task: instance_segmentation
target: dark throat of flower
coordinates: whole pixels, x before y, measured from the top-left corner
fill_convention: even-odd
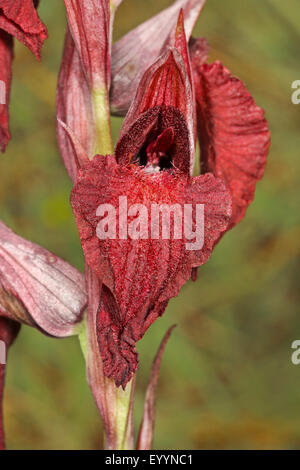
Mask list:
[[[173,128],[170,127],[162,131],[155,140],[151,137],[149,143],[149,138],[145,143],[140,151],[137,156],[138,164],[145,167],[146,171],[150,173],[172,168],[172,154],[173,150],[175,133]]]
[[[187,174],[189,171],[190,153],[189,148],[189,139],[186,121],[182,113],[178,109],[171,106],[158,106],[148,110],[139,116],[130,128],[121,137],[116,148],[116,156],[118,163],[123,165],[134,164],[145,168],[146,173],[156,173],[164,170],[171,171],[175,169]]]

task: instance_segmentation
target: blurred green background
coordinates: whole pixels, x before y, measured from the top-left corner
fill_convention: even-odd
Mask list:
[[[264,107],[271,128],[272,144],[265,177],[258,185],[256,197],[243,222],[225,237],[215,250],[209,263],[199,269],[198,282],[185,285],[177,299],[172,300],[163,318],[153,325],[138,346],[141,366],[138,377],[136,405],[136,426],[140,420],[144,394],[151,362],[162,336],[170,324],[177,323],[177,328],[167,347],[162,366],[158,394],[155,448],[232,449],[288,449],[300,447],[300,367],[291,363],[291,342],[300,338],[299,292],[300,214],[299,208],[300,142],[300,107],[291,103],[291,83],[299,78],[300,10],[299,0],[208,0],[194,33],[206,37],[211,45],[210,61],[220,59],[232,72],[244,81],[259,105]],[[44,46],[42,63],[38,64],[26,47],[16,44],[11,105],[11,129],[13,138],[5,155],[0,157],[0,217],[18,233],[44,246],[82,269],[83,261],[78,235],[68,201],[71,185],[59,156],[55,132],[55,91],[65,29],[65,14],[62,0],[43,1],[38,12],[49,29],[49,39]],[[9,449],[96,449],[102,445],[102,426],[86,383],[83,359],[76,339],[58,340],[47,338],[29,328],[24,328],[10,353],[5,400],[5,415],[7,443]],[[119,37],[137,24],[171,3],[167,0],[124,0],[116,18],[115,38]],[[122,121],[113,119],[114,135],[116,138]]]

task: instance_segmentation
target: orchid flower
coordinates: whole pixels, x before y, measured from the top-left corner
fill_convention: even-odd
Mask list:
[[[192,270],[207,261],[216,242],[228,226],[231,215],[231,198],[223,182],[210,174],[192,177],[194,157],[193,97],[183,22],[183,14],[180,14],[174,47],[170,47],[145,73],[141,81],[135,98],[124,122],[114,156],[95,156],[92,161],[82,167],[72,193],[71,202],[76,217],[86,261],[103,283],[102,292],[97,315],[97,334],[105,375],[114,379],[117,386],[125,386],[137,370],[138,362],[135,344],[145,333],[148,328],[164,311],[170,298],[177,295],[183,284],[190,278]],[[129,239],[100,240],[97,234],[97,208],[102,204],[113,204],[120,218],[122,210],[127,213],[127,207],[119,206],[119,199],[125,196],[129,205],[143,205],[148,208],[148,227],[151,223],[150,217],[152,204],[167,204],[184,209],[184,204],[205,205],[204,224],[205,228],[204,243],[200,250],[188,251],[184,248],[188,239],[150,240],[148,236]]]
[[[241,220],[254,197],[256,183],[263,175],[270,139],[264,112],[255,102],[241,81],[233,76],[219,61],[208,65],[208,45],[204,38],[191,38],[193,28],[206,0],[178,0],[168,8],[132,31],[112,45],[114,15],[122,0],[64,0],[68,22],[57,92],[58,143],[66,169],[74,184],[71,200],[85,259],[85,277],[67,263],[40,247],[18,236],[0,222],[0,335],[8,348],[16,336],[20,322],[32,326],[46,334],[57,337],[78,334],[86,362],[87,379],[105,426],[106,449],[130,449],[134,447],[133,408],[135,381],[139,363],[136,345],[148,329],[164,312],[170,299],[177,296],[181,288],[190,278],[195,279],[197,269],[208,261],[214,248],[226,232]],[[41,46],[47,34],[35,10],[37,2],[0,0],[0,58],[4,65],[3,80],[6,84],[7,102],[11,77],[12,35],[22,41],[39,57]],[[153,441],[155,396],[160,364],[165,346],[172,331],[172,326],[166,334],[155,357],[145,401],[144,412],[137,443],[137,449],[150,449]],[[126,116],[117,143],[113,147],[110,123],[110,112]],[[0,115],[0,142],[4,150],[9,138],[7,103]],[[200,144],[201,175],[194,176],[197,138]],[[4,447],[2,411],[0,407],[0,446]],[[0,370],[0,400],[3,392],[4,371],[4,366]],[[169,219],[160,214],[166,208]]]
[[[83,10],[70,0],[65,0],[68,17],[68,28],[58,87],[57,107],[58,113],[58,139],[65,166],[74,183],[71,199],[85,257],[89,305],[86,321],[86,335],[82,338],[87,362],[87,377],[105,425],[108,448],[131,448],[133,444],[132,415],[134,385],[138,362],[136,344],[153,322],[163,314],[170,298],[176,296],[184,283],[195,276],[197,268],[208,261],[214,247],[226,231],[240,221],[254,196],[256,182],[262,177],[269,145],[269,133],[263,110],[257,106],[241,81],[236,78],[219,62],[207,65],[208,45],[203,38],[191,39],[192,29],[206,0],[177,0],[173,5],[127,34],[111,47],[113,16],[118,2],[99,1],[87,1]],[[187,206],[203,206],[204,233],[203,244],[192,251],[187,251],[188,236],[149,239],[150,216],[153,203],[183,210]],[[138,448],[150,448],[153,437],[155,387],[161,355],[168,337],[168,333],[157,356],[146,397],[144,416],[138,440]],[[116,147],[112,146],[109,124],[109,106],[113,114],[126,115]],[[201,146],[201,175],[193,177],[197,136]],[[101,237],[109,220],[110,207],[117,220],[112,237]],[[124,220],[131,229],[131,237],[122,229]],[[192,228],[194,232],[197,216],[192,214]]]
[[[48,35],[46,28],[39,18],[36,9],[38,2],[37,0],[0,0],[0,82],[1,86],[0,113],[0,148],[3,153],[10,139],[9,124],[9,100],[12,74],[13,44],[13,38],[16,38],[31,50],[39,61],[41,57],[41,48]]]

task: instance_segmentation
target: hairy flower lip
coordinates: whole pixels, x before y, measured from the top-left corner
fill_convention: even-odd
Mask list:
[[[98,155],[79,171],[78,178],[71,195],[71,203],[76,219],[85,256],[87,262],[104,286],[97,317],[98,342],[103,362],[103,369],[106,376],[114,378],[117,385],[125,387],[137,368],[138,363],[135,345],[152,323],[163,313],[170,298],[176,296],[184,283],[190,278],[192,268],[199,266],[207,261],[218,237],[226,230],[231,216],[231,199],[223,183],[209,174],[194,178],[189,177],[189,173],[163,171],[154,175],[148,174],[138,165],[118,164],[114,156],[102,156]],[[144,204],[148,207],[153,202],[170,204],[201,203],[205,204],[205,247],[198,252],[187,252],[184,240],[128,240],[101,240],[97,237],[96,232],[98,222],[97,209],[101,204],[110,203],[117,209],[117,202],[120,195],[126,195],[130,203]]]

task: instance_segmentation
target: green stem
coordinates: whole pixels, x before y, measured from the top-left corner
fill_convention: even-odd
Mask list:
[[[131,428],[132,424],[131,407],[133,380],[127,385],[125,390],[116,387],[116,448],[120,450],[132,450],[134,444],[132,441],[132,430]]]
[[[114,150],[111,128],[110,115],[109,100],[108,93],[106,87],[101,88],[103,89],[92,90],[92,100],[94,116],[95,128],[95,154],[107,155],[108,154],[113,154]]]

